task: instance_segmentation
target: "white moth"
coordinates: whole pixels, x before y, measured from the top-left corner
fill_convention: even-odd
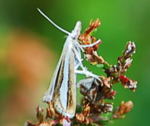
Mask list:
[[[37,10],[51,23],[57,28],[68,35],[64,45],[62,53],[60,58],[53,76],[51,81],[50,86],[47,92],[43,98],[43,101],[46,102],[52,102],[54,105],[54,109],[60,114],[67,117],[72,118],[74,117],[76,108],[76,74],[84,74],[84,75],[93,77],[98,79],[100,78],[96,75],[90,72],[83,66],[81,56],[81,51],[83,51],[83,48],[87,47],[91,47],[94,45],[99,43],[101,41],[99,40],[93,44],[87,45],[80,45],[78,41],[78,38],[80,34],[81,28],[81,23],[79,20],[76,24],[75,27],[72,31],[71,33],[63,29],[57,25],[50,19],[39,9]]]

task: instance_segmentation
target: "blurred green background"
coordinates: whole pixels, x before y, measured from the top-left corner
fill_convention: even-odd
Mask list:
[[[52,73],[54,70],[62,49],[65,39],[65,35],[50,24],[37,12],[36,8],[38,7],[42,10],[54,21],[60,26],[69,31],[73,29],[76,21],[79,20],[82,22],[83,30],[86,28],[91,20],[99,18],[101,20],[102,24],[94,34],[98,38],[102,39],[103,43],[99,50],[99,54],[103,56],[109,63],[115,64],[117,58],[120,54],[128,40],[135,41],[137,48],[137,52],[134,56],[134,60],[133,64],[127,73],[127,76],[138,81],[138,87],[136,92],[134,93],[118,85],[113,87],[118,90],[115,102],[118,105],[122,100],[126,101],[131,100],[134,102],[134,109],[128,114],[126,118],[122,120],[121,119],[108,124],[108,126],[149,126],[150,102],[150,70],[149,66],[150,62],[150,45],[149,41],[150,29],[150,0],[42,0],[12,0],[14,1],[6,0],[0,0],[0,100],[0,125],[9,126],[18,126],[23,125],[26,120],[35,120],[35,109],[38,104],[41,104],[41,99],[48,86]],[[87,64],[90,70],[96,73],[96,68]]]

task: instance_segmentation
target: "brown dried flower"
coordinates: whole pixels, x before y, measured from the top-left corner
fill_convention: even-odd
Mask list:
[[[96,42],[97,40],[95,37],[91,36],[91,33],[101,25],[99,24],[101,24],[99,19],[98,19],[94,21],[92,21],[89,25],[89,26],[85,31],[84,33],[79,36],[79,41],[80,39],[81,44],[86,45],[91,44]],[[96,52],[99,46],[99,44],[103,41],[99,40],[100,42],[92,47],[86,47],[85,50],[85,55],[88,61],[92,64],[104,64],[105,60],[102,58],[104,57],[98,56],[97,52]]]
[[[117,119],[115,118],[123,118],[126,113],[130,112],[133,107],[133,102],[132,101],[124,102],[124,100],[115,112],[114,111],[113,118]]]
[[[99,76],[99,79],[94,78],[90,77],[87,78],[79,81],[78,86],[80,88],[80,92],[83,96],[81,104],[77,106],[77,111],[74,118],[72,119],[63,116],[55,111],[55,108],[53,102],[47,103],[48,105],[45,116],[44,117],[43,109],[42,109],[38,107],[37,110],[37,116],[38,122],[37,124],[33,124],[29,122],[28,121],[27,126],[54,126],[58,124],[60,124],[64,126],[69,126],[71,125],[78,126],[82,124],[96,124],[100,126],[104,126],[103,121],[107,121],[108,122],[109,120],[123,118],[125,114],[129,112],[133,108],[133,104],[132,101],[124,102],[122,102],[120,106],[115,110],[114,109],[113,101],[110,101],[110,103],[106,102],[106,98],[107,99],[113,100],[114,99],[117,92],[112,88],[115,83],[121,82],[122,85],[126,88],[128,88],[135,91],[137,83],[137,82],[130,79],[125,76],[125,73],[127,70],[131,65],[132,61],[133,61],[132,56],[135,52],[136,48],[134,42],[128,42],[125,49],[122,54],[122,56],[118,57],[116,65],[112,65],[105,61],[103,57],[98,55],[97,50],[99,46],[100,43],[97,43],[97,39],[90,34],[96,29],[96,28],[100,26],[100,22],[98,19],[90,23],[89,27],[86,29],[84,33],[80,35],[78,39],[79,39],[80,43],[84,45],[92,44],[96,42],[96,44],[90,47],[85,47],[84,50],[84,54],[86,58],[90,63],[94,65],[97,64],[102,64],[103,66],[104,71],[106,74],[106,76]],[[112,115],[109,117],[103,117],[103,114],[107,114],[109,113]]]

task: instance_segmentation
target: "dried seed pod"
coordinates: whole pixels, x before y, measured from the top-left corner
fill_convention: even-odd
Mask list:
[[[131,110],[133,107],[133,102],[131,101],[126,102],[122,101],[121,104],[115,112],[114,111],[113,118],[123,118],[125,114],[126,114],[131,111]]]
[[[44,118],[44,109],[42,109],[42,108],[38,106],[36,110],[36,116],[38,120],[40,123],[43,122]]]
[[[30,122],[26,122],[25,126],[55,126],[55,124],[56,126],[55,121],[49,121],[47,122],[43,122],[35,124],[34,124]]]
[[[135,91],[135,90],[137,87],[137,81],[135,81],[130,79],[125,76],[121,75],[120,77],[119,75],[119,78],[122,84],[125,88],[128,88],[134,91]]]

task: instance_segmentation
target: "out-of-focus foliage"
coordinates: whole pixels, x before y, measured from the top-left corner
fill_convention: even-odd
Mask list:
[[[1,100],[0,119],[0,124],[7,126],[17,126],[23,125],[24,122],[35,114],[33,111],[40,102],[45,90],[48,86],[50,76],[59,57],[65,39],[64,34],[59,31],[50,24],[37,12],[36,8],[38,7],[42,10],[53,20],[59,25],[69,31],[71,31],[77,20],[81,20],[82,22],[83,29],[87,27],[88,23],[92,19],[100,18],[102,25],[95,34],[96,37],[102,39],[103,43],[103,48],[99,48],[99,52],[103,57],[107,57],[106,60],[115,65],[116,58],[121,51],[128,40],[135,41],[137,48],[137,52],[134,57],[133,65],[128,72],[128,75],[138,81],[138,88],[134,95],[130,91],[122,90],[122,86],[115,86],[116,89],[121,91],[117,95],[115,104],[119,104],[122,99],[126,100],[132,100],[134,103],[134,108],[125,119],[114,121],[116,122],[108,125],[113,126],[139,126],[143,125],[144,126],[148,125],[150,109],[149,110],[150,102],[149,98],[150,96],[149,89],[150,77],[149,79],[150,69],[149,67],[150,61],[149,57],[150,53],[149,49],[150,47],[149,39],[150,15],[149,17],[150,9],[150,1],[148,0],[93,0],[44,0],[46,1],[38,0],[31,1],[27,0],[22,1],[18,0],[1,0],[0,3],[0,96]],[[87,63],[85,63],[92,71],[96,73],[96,69]]]

